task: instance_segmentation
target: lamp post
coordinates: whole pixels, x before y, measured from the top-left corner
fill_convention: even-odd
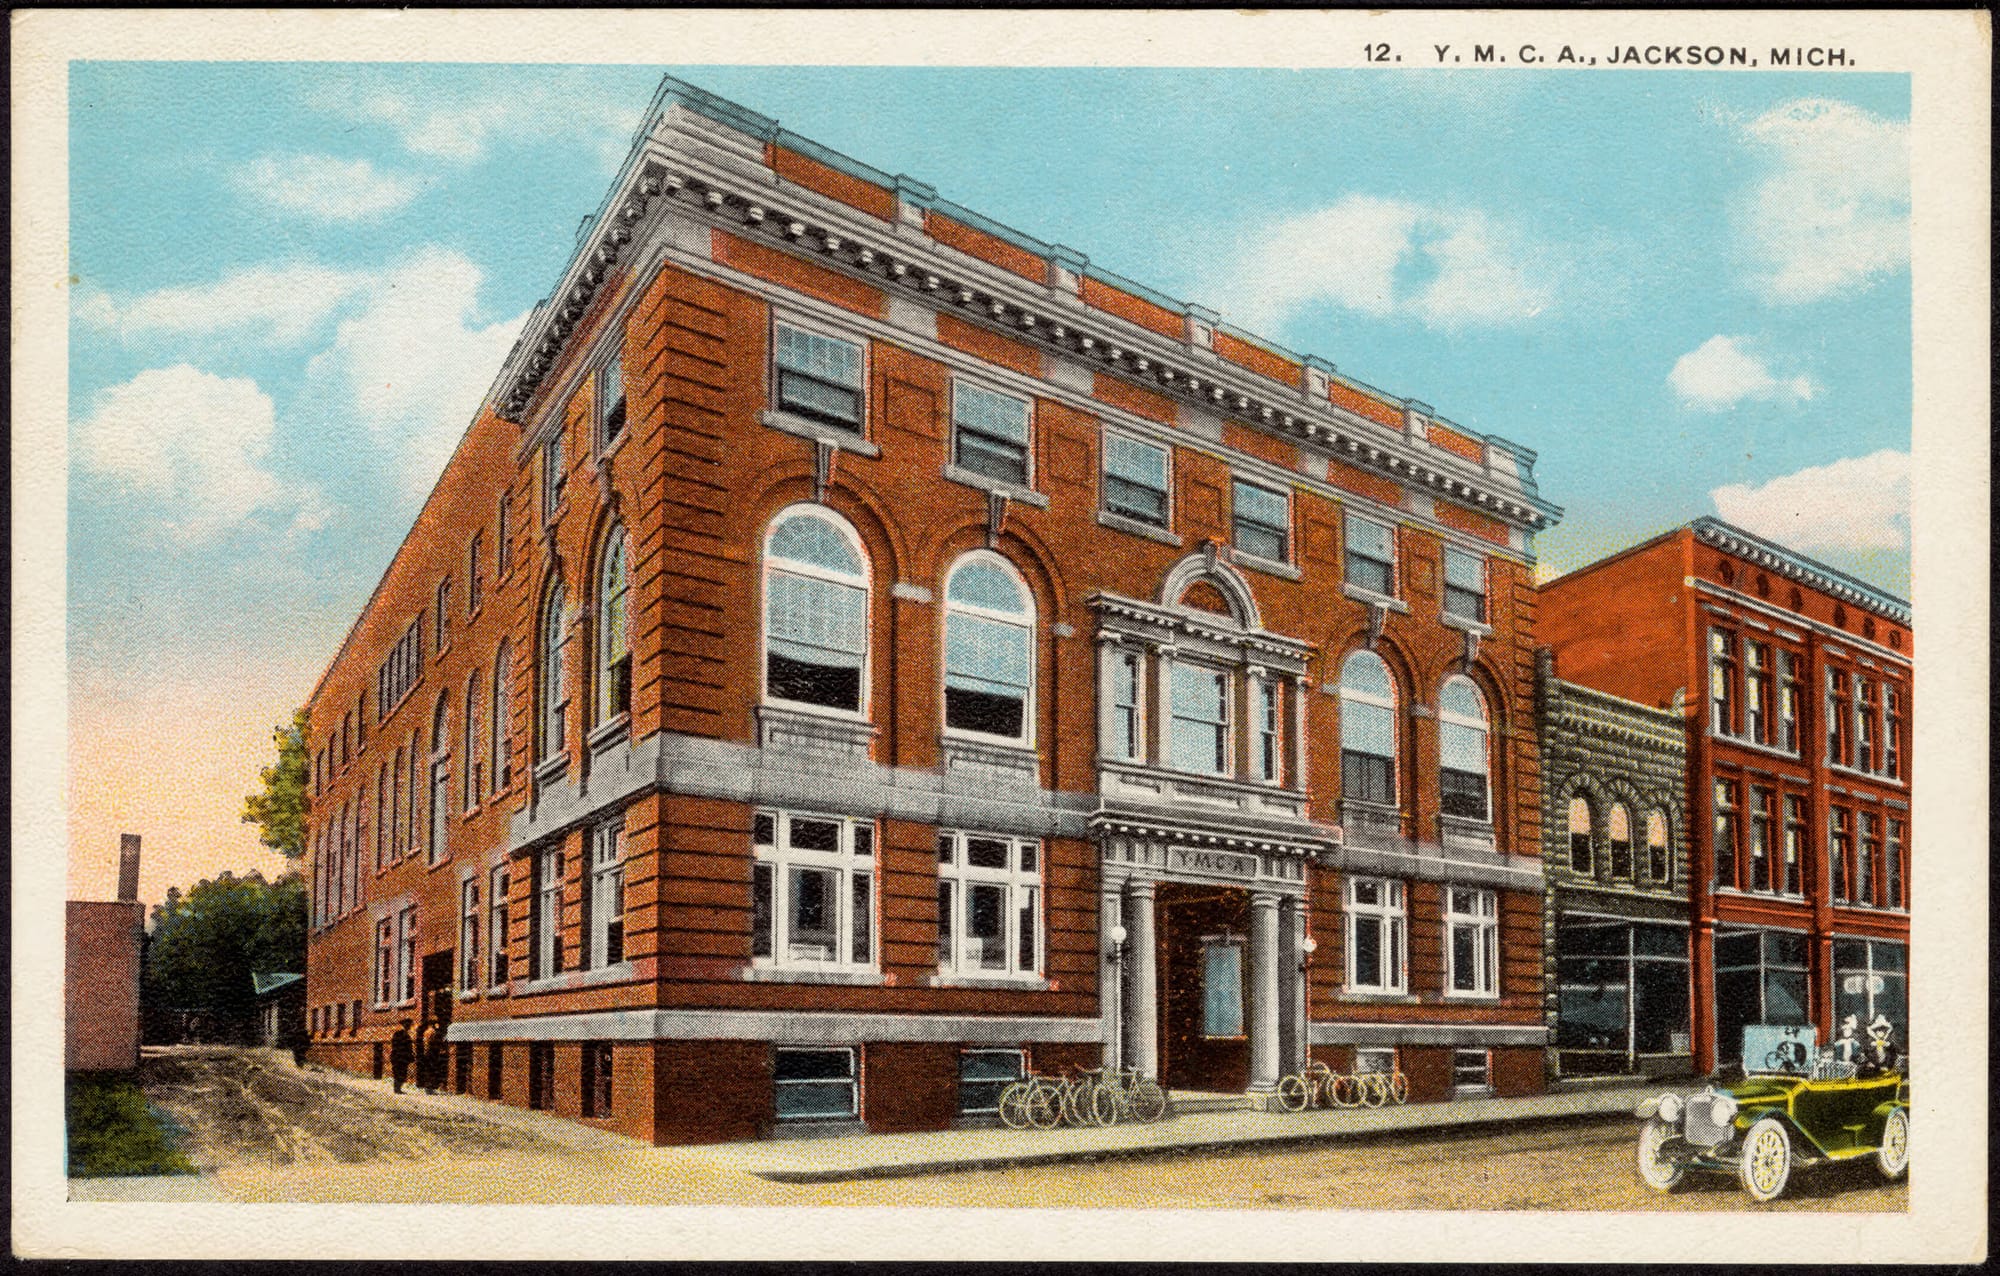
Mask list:
[[[1299,1042],[1301,1051],[1300,1068],[1302,1072],[1310,1062],[1310,991],[1308,973],[1311,960],[1317,946],[1315,940],[1309,932],[1302,937],[1299,966],[1300,980],[1299,1003]]]
[[[1114,1073],[1122,1071],[1123,1057],[1122,1024],[1122,964],[1128,933],[1122,923],[1115,923],[1110,929],[1112,973],[1112,999],[1113,1015],[1112,1066]]]

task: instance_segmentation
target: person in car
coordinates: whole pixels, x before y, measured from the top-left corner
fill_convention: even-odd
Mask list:
[[[1837,1038],[1832,1044],[1835,1059],[1843,1063],[1859,1064],[1866,1050],[1866,1043],[1860,1038],[1858,1017],[1851,1014],[1844,1017],[1840,1024]]]
[[[1868,1040],[1859,1060],[1859,1075],[1872,1076],[1896,1070],[1901,1062],[1901,1052],[1893,1040],[1893,1027],[1885,1016],[1878,1014],[1868,1027]]]

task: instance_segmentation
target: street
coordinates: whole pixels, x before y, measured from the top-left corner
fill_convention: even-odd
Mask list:
[[[274,1053],[206,1048],[152,1053],[141,1074],[149,1096],[188,1131],[190,1153],[231,1199],[258,1201],[536,1203],[1157,1208],[1900,1211],[1907,1208],[1907,1183],[1884,1184],[1869,1163],[1800,1169],[1779,1201],[1754,1207],[1732,1177],[1691,1175],[1677,1192],[1664,1196],[1641,1185],[1633,1167],[1635,1122],[1619,1118],[1401,1135],[1232,1153],[1195,1153],[824,1183],[778,1183],[755,1175],[758,1144],[656,1149],[556,1118],[455,1097],[391,1094],[386,1084],[318,1068],[299,1073]]]

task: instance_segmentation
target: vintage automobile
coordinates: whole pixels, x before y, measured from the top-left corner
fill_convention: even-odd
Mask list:
[[[1892,1180],[1904,1175],[1908,1165],[1909,1085],[1906,1068],[1858,1077],[1856,1064],[1826,1057],[1813,1048],[1813,1028],[1755,1025],[1744,1029],[1743,1079],[1722,1088],[1710,1085],[1693,1094],[1668,1093],[1643,1101],[1634,1112],[1644,1122],[1637,1147],[1638,1170],[1645,1183],[1660,1191],[1673,1191],[1688,1170],[1735,1174],[1754,1201],[1768,1202],[1783,1193],[1794,1167],[1872,1156],[1880,1173]]]

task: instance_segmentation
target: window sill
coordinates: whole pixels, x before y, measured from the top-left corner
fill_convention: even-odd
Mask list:
[[[601,424],[592,432],[597,445],[593,460],[599,463],[610,461],[625,447],[632,433],[628,412],[628,420],[617,436],[606,442],[601,439]]]
[[[1491,639],[1495,631],[1491,625],[1485,622],[1447,612],[1441,612],[1439,619],[1442,625],[1474,634],[1483,639]]]
[[[1907,780],[1900,777],[1892,777],[1882,773],[1870,772],[1834,763],[1828,763],[1827,768],[1830,773],[1847,778],[1874,784],[1890,785],[1899,788],[1907,788]]]
[[[994,478],[948,462],[941,473],[945,479],[992,493],[1038,508],[1045,509],[1049,507],[1049,498],[1031,488]]]
[[[538,786],[545,786],[561,779],[566,774],[568,767],[568,757],[564,754],[559,754],[534,764],[533,776]]]
[[[1351,583],[1343,582],[1341,593],[1346,598],[1397,613],[1408,614],[1410,609],[1407,604],[1392,596],[1381,594]]]
[[[1711,730],[1709,738],[1735,747],[1796,763],[1803,762],[1797,751],[1789,751],[1778,746],[1765,744],[1746,737],[1729,734],[1717,733]]]
[[[1442,998],[1449,1002],[1470,1002],[1496,1004],[1501,1000],[1498,993],[1483,993],[1456,991],[1447,989],[1442,994]]]
[[[1714,886],[1712,890],[1712,894],[1731,898],[1792,904],[1804,904],[1806,900],[1803,893],[1749,890],[1726,886]],[[1835,906],[1841,906],[1836,902]]]
[[[1272,576],[1291,581],[1302,581],[1302,572],[1297,567],[1285,562],[1270,559],[1239,549],[1233,549],[1232,559],[1235,565],[1249,568]]]
[[[867,987],[884,986],[886,982],[884,975],[877,970],[753,965],[740,968],[737,976],[744,982],[785,983]]]
[[[542,515],[542,527],[545,532],[553,529],[559,524],[567,513],[567,494],[556,500],[554,504],[544,507]]]
[[[1410,1005],[1420,1004],[1420,999],[1413,994],[1362,989],[1343,989],[1339,994],[1342,1001],[1359,1004]]]
[[[927,979],[927,986],[939,988],[959,988],[1001,991],[1047,991],[1050,982],[1040,975],[1010,974],[968,974],[940,971]]]
[[[593,754],[602,752],[627,738],[630,728],[630,712],[623,712],[592,729],[585,742]]]
[[[1097,522],[1102,526],[1162,543],[1177,548],[1184,544],[1183,538],[1167,528],[1105,510],[1100,509],[1096,514]]]
[[[827,443],[839,450],[872,459],[880,457],[880,446],[868,441],[858,430],[849,430],[800,417],[775,409],[768,409],[761,414],[760,421],[767,427],[813,441]]]

